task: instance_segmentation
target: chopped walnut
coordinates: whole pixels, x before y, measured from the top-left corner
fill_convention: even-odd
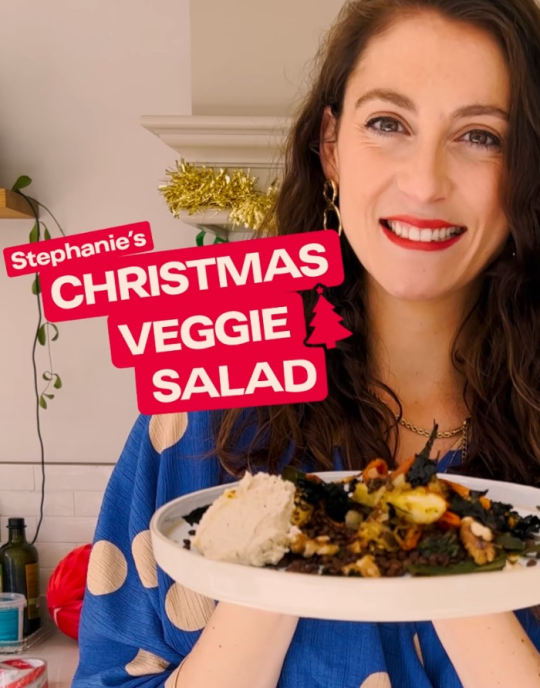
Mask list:
[[[302,532],[301,534],[296,534],[292,537],[290,547],[291,551],[296,554],[301,554],[306,558],[311,557],[316,554],[321,556],[326,555],[333,555],[337,553],[339,549],[339,545],[331,544],[329,536],[320,536],[314,539],[310,538]]]
[[[491,562],[495,559],[496,551],[494,546],[491,541],[493,538],[493,534],[491,530],[476,521],[470,517],[466,517],[462,519],[460,527],[460,538],[464,546],[477,565],[483,565]]]
[[[369,578],[374,577],[381,577],[381,573],[372,555],[365,555],[365,556],[355,562],[355,563],[344,566],[342,570],[345,575],[349,575],[351,573],[360,573],[361,576]]]

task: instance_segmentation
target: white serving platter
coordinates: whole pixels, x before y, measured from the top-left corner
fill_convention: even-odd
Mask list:
[[[150,527],[155,557],[159,566],[178,583],[211,599],[300,617],[369,622],[406,622],[472,616],[516,610],[540,604],[540,566],[526,567],[523,562],[500,571],[428,577],[367,578],[332,576],[322,576],[246,566],[206,559],[193,547],[186,549],[183,545],[193,527],[182,519],[195,509],[211,504],[223,491],[236,486],[230,483],[189,494],[165,504],[154,514]],[[440,478],[446,478],[475,490],[488,490],[488,498],[512,505],[522,515],[539,514],[540,490],[520,485],[459,476],[440,474]],[[335,481],[359,473],[348,471],[318,473],[324,480]]]

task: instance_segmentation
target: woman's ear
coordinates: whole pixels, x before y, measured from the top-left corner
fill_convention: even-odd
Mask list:
[[[326,106],[324,110],[321,124],[319,150],[319,153],[324,174],[327,179],[334,180],[339,186],[338,162],[337,139],[337,122],[331,111],[330,106]]]

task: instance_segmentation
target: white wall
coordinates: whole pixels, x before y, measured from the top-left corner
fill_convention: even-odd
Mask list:
[[[140,220],[150,220],[157,250],[194,245],[196,231],[173,219],[157,189],[166,168],[174,164],[176,154],[138,124],[142,114],[191,114],[189,0],[20,0],[2,3],[0,26],[0,186],[10,187],[20,174],[27,174],[35,180],[28,190],[52,210],[68,234],[93,230]],[[115,462],[137,413],[133,370],[116,370],[110,361],[105,319],[60,323],[60,339],[52,346],[55,366],[65,385],[41,415],[48,462]],[[2,260],[0,270],[0,462],[38,462],[39,448],[36,434],[31,352],[37,314],[30,277],[7,278]],[[0,225],[0,249],[26,241],[33,222],[1,220]],[[40,346],[39,371],[45,370],[48,363]]]
[[[344,0],[193,0],[191,9],[193,88],[193,114],[206,115],[259,115],[284,116],[289,114],[304,91],[304,84],[321,37],[344,4]]]
[[[228,0],[193,0],[190,12],[189,0],[19,0],[1,3],[0,30],[0,186],[10,187],[19,175],[28,174],[35,181],[27,191],[49,206],[69,235],[141,220],[150,220],[157,250],[194,245],[197,231],[173,219],[156,188],[178,155],[138,124],[140,115],[192,114],[192,80],[194,114],[285,114],[287,104],[298,96],[306,63],[314,53],[321,35],[343,4],[343,0]],[[115,463],[137,413],[133,370],[117,370],[111,363],[105,319],[60,323],[60,339],[52,345],[54,368],[65,384],[41,415],[47,463]],[[7,279],[2,260],[0,264],[0,463],[36,463],[39,459],[31,353],[37,318],[36,301],[30,291],[32,276]],[[27,241],[32,221],[0,221],[0,249]],[[38,378],[49,367],[45,349],[38,346]]]

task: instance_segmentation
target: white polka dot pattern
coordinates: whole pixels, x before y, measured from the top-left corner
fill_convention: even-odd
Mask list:
[[[422,665],[423,667],[424,665],[424,661],[421,647],[418,635],[419,634],[415,633],[413,639],[413,643],[419,660]]]
[[[158,586],[157,567],[153,552],[151,540],[151,535],[148,529],[137,534],[133,540],[132,545],[132,553],[137,571],[140,579],[145,588],[154,588]]]
[[[188,412],[156,415],[151,418],[149,426],[149,435],[152,445],[157,452],[161,453],[175,444],[182,438],[186,431],[188,426]]]
[[[215,605],[214,601],[190,590],[175,582],[170,588],[166,596],[165,603],[165,611],[168,618],[172,624],[181,630],[186,631],[195,631],[200,630],[205,627],[208,620],[214,611]]]
[[[90,557],[89,564],[87,582],[88,588],[91,594],[98,596],[113,593],[120,589],[126,580],[128,568],[126,560],[120,549],[112,543],[106,540],[100,540],[93,545]]]
[[[166,670],[170,663],[158,656],[145,650],[140,649],[134,659],[126,665],[125,670],[131,676],[135,677],[161,673]]]
[[[378,672],[372,674],[364,680],[360,686],[360,688],[392,688],[389,676],[387,672]]]

